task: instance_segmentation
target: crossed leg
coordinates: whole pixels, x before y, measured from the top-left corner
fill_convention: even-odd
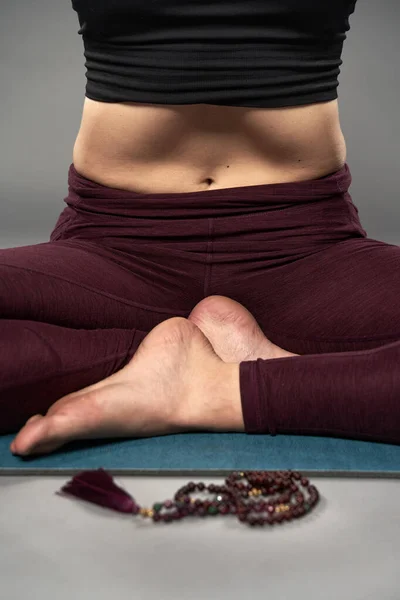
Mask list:
[[[271,413],[275,418],[275,425],[280,432],[309,433],[400,443],[400,340],[389,343],[379,342],[385,334],[390,338],[390,325],[399,323],[399,312],[393,306],[399,275],[400,248],[381,245],[385,261],[377,259],[377,254],[364,253],[372,281],[358,277],[358,288],[353,289],[366,307],[367,299],[360,293],[369,286],[376,305],[370,310],[371,320],[365,320],[365,312],[356,316],[369,332],[364,342],[370,349],[298,356],[272,345],[242,306],[223,306],[220,302],[233,303],[231,299],[206,299],[196,307],[188,319],[172,318],[155,327],[143,341],[132,360],[122,369],[99,383],[64,397],[54,404],[45,416],[35,415],[18,434],[10,449],[17,454],[25,454],[49,452],[72,440],[107,437],[145,436],[199,429],[213,431],[271,431]],[[384,300],[379,317],[386,330],[374,331],[380,299]],[[255,396],[253,418],[249,418],[250,394]],[[209,318],[202,318],[201,311],[208,303]],[[320,269],[323,283],[329,284],[324,269]],[[236,351],[229,347],[228,340],[236,340]],[[349,314],[340,315],[342,324]],[[353,261],[352,270],[354,275],[357,264]],[[226,363],[217,353],[225,354]],[[210,301],[214,302],[214,309],[210,309]],[[360,334],[358,343],[364,343]]]
[[[102,381],[62,398],[52,405],[45,416],[38,415],[32,416],[11,445],[11,450],[17,454],[24,455],[50,452],[72,440],[118,437],[159,435],[194,430],[223,431],[244,431],[239,384],[239,361],[259,358],[272,359],[293,354],[274,345],[266,338],[250,313],[238,303],[228,298],[209,297],[199,303],[188,318],[172,318],[156,326],[144,339],[130,362],[123,368]]]
[[[28,452],[34,447],[25,434],[36,421],[38,427],[42,414],[42,428],[56,420],[51,419],[69,399],[81,398],[76,417],[81,426],[80,436],[101,437],[101,430],[88,430],[82,399],[87,392],[124,379],[127,373],[144,372],[143,365],[151,372],[153,346],[157,364],[167,367],[168,359],[161,354],[167,349],[174,369],[173,351],[177,363],[190,338],[192,348],[209,346],[200,330],[184,318],[167,319],[173,315],[187,315],[201,295],[202,285],[189,285],[189,291],[183,286],[173,292],[174,303],[164,290],[166,274],[155,261],[152,278],[142,276],[154,265],[149,258],[138,253],[130,262],[130,268],[122,268],[113,261],[113,253],[99,245],[74,240],[0,250],[0,434],[15,432],[30,418],[30,428],[24,430],[16,440],[15,451]],[[172,431],[162,408],[167,410],[180,427],[183,419],[180,415],[182,403],[177,407],[169,400],[163,403],[163,393],[156,392],[150,399],[144,392],[142,405],[135,408],[135,423],[130,422],[130,433],[138,435]],[[74,434],[74,414],[67,422],[65,442]],[[123,435],[118,425],[114,424],[113,435]],[[165,301],[166,307],[148,306],[149,301],[155,304]],[[103,391],[99,402],[111,397]],[[62,432],[58,428],[56,434],[63,444]],[[160,399],[153,414],[154,397]],[[126,386],[113,387],[120,392],[127,390]],[[130,360],[142,347],[135,361]],[[153,334],[142,344],[150,330]],[[119,413],[121,420],[124,414],[120,406]],[[129,362],[131,368],[123,370]],[[200,274],[191,273],[194,279]],[[87,410],[93,412],[94,405]]]

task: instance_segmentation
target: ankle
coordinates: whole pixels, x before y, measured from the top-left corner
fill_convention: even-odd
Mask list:
[[[240,363],[222,363],[221,372],[219,375],[219,384],[217,393],[215,397],[214,413],[213,418],[216,431],[245,432],[240,390]]]
[[[245,428],[243,418],[240,392],[239,363],[225,363],[221,361],[214,370],[210,370],[206,382],[201,386],[192,386],[191,397],[183,409],[183,413],[177,417],[179,422],[174,424],[186,431],[191,430],[213,431],[218,432],[231,431],[244,432]]]

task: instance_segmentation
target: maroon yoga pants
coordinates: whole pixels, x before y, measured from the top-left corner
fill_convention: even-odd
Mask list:
[[[400,247],[368,238],[348,190],[352,180],[348,165],[323,178],[295,183],[270,184],[191,193],[140,194],[102,186],[78,174],[72,163],[68,176],[69,192],[49,242],[0,250],[0,434],[15,432],[35,413],[44,414],[57,399],[108,377],[127,364],[148,332],[161,322],[174,316],[186,317],[200,300],[214,294],[230,297],[247,307],[271,342],[302,356],[240,363],[240,387],[246,432],[330,436],[400,444]]]

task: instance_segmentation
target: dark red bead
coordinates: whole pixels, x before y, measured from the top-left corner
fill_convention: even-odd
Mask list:
[[[172,508],[173,506],[173,502],[170,500],[168,500],[164,502],[164,507],[168,509]]]
[[[317,489],[309,483],[308,479],[297,472],[285,471],[270,472],[266,471],[246,472],[242,475],[236,472],[227,477],[224,485],[211,484],[207,486],[202,482],[196,483],[190,482],[178,490],[174,497],[175,503],[170,500],[163,505],[170,511],[165,515],[157,515],[155,520],[159,519],[167,523],[178,520],[188,515],[205,516],[210,510],[221,515],[238,513],[240,519],[253,525],[275,524],[289,521],[306,513],[317,503],[319,496]],[[218,502],[209,500],[203,501],[198,498],[191,500],[192,492],[198,491],[202,492],[206,489],[213,494],[222,496]],[[280,513],[275,513],[275,504],[289,504],[290,510]],[[250,497],[248,493],[253,487],[261,491],[258,497]],[[299,491],[296,480],[308,491],[307,497]],[[133,512],[140,510],[134,508]]]

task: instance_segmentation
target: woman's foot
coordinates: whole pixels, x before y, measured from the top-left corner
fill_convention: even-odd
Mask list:
[[[241,405],[239,379],[239,364],[226,364],[217,356],[208,340],[195,324],[186,319],[178,317],[163,322],[154,328],[142,342],[132,359],[124,368],[102,381],[77,392],[69,394],[52,405],[45,416],[34,415],[20,431],[11,445],[11,451],[19,455],[42,454],[49,453],[73,440],[130,437],[146,437],[195,430],[220,431],[244,431]]]
[[[102,381],[58,400],[44,416],[36,415],[22,428],[11,445],[12,452],[21,455],[49,453],[73,440],[127,437],[146,437],[193,430],[222,431],[244,431],[240,393],[239,364],[243,360],[268,359],[294,355],[272,344],[263,334],[252,315],[240,304],[226,297],[214,296],[205,299],[194,308],[188,319],[173,318],[161,323],[148,334],[131,360],[124,368]]]
[[[190,314],[188,319],[197,325],[209,340],[218,356],[225,362],[233,362],[237,363],[254,360],[258,358],[269,359],[298,355],[287,351],[274,344],[266,338],[252,314],[241,304],[227,297],[214,295],[206,298],[197,304]]]

